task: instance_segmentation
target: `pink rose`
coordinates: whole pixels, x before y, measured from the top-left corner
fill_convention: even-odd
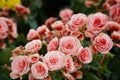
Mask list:
[[[2,20],[6,22],[8,27],[9,31],[11,37],[16,38],[18,37],[17,28],[16,24],[10,19],[2,17],[0,17],[0,20]]]
[[[112,31],[116,31],[120,30],[120,26],[117,22],[109,21],[108,21],[106,25],[106,27],[107,29]]]
[[[46,34],[44,33],[49,32],[49,30],[46,25],[41,25],[43,26],[39,26],[37,29],[38,34],[41,35]]]
[[[58,45],[58,38],[56,37],[52,39],[48,45],[47,48],[48,51],[53,51],[57,49]]]
[[[64,21],[68,21],[71,17],[73,13],[74,12],[70,9],[63,9],[65,10],[61,10],[59,14],[60,18]]]
[[[49,18],[45,21],[45,25],[49,28],[52,26],[50,25],[56,21],[56,18],[52,17]]]
[[[19,74],[16,74],[12,72],[11,71],[10,76],[12,79],[17,79],[19,76]]]
[[[110,7],[110,13],[109,11],[110,14],[110,18],[111,16],[112,20],[116,21],[120,24],[119,20],[120,22],[120,3],[118,3],[114,4],[114,5]]]
[[[92,53],[90,49],[91,48],[85,47],[87,48],[84,48],[78,52],[78,57],[80,60],[82,62],[86,64],[90,63],[92,60]]]
[[[65,36],[67,37],[62,37],[59,42],[59,50],[63,52],[65,54],[73,55],[77,54],[78,50],[83,48],[82,47],[82,46],[79,40],[75,37],[69,36]]]
[[[40,58],[39,54],[32,54],[28,56],[30,62],[33,63],[38,62]]]
[[[92,7],[94,3],[93,1],[85,1],[85,6],[88,8]]]
[[[85,36],[88,37],[92,38],[93,37],[97,34],[92,33],[94,32],[90,30],[86,30],[85,32]]]
[[[111,33],[111,38],[115,41],[119,41],[120,39],[120,32],[116,31],[113,31],[112,35]]]
[[[73,75],[75,78],[76,79],[82,79],[83,77],[83,72],[79,70],[77,70],[77,71],[73,73]]]
[[[107,21],[107,16],[99,12],[97,13],[96,13],[92,15],[89,16],[87,20],[87,29],[91,31],[96,34],[97,32],[98,34],[101,30],[105,29],[106,26],[105,25]]]
[[[75,78],[71,75],[73,74],[68,73],[63,71],[63,76],[64,76],[66,80],[75,80]]]
[[[65,70],[69,73],[72,73],[76,71],[77,70],[74,64],[72,57],[69,55],[67,55],[65,59],[65,64],[66,62],[65,66]]]
[[[34,40],[29,42],[25,45],[25,49],[29,52],[36,53],[42,48],[42,45],[41,40]]]
[[[82,32],[78,31],[71,31],[70,33],[70,37],[71,36],[75,37],[81,40],[84,40],[84,34]]]
[[[43,79],[48,76],[48,67],[43,63],[39,61],[39,62],[36,63],[31,66],[31,71],[34,77],[34,78],[39,79]]]
[[[96,49],[100,52],[104,54],[108,53],[113,46],[113,43],[111,39],[108,35],[104,33],[100,33],[97,37],[96,36],[93,42],[93,43]]]
[[[31,80],[36,80],[31,72],[30,74],[29,72],[28,79]]]
[[[52,52],[48,52],[44,57],[43,60],[46,64],[48,67],[50,71],[58,70],[64,67],[65,65],[65,57],[64,53],[63,53],[59,51],[50,51]]]
[[[29,70],[29,61],[27,56],[18,56],[14,58],[11,64],[11,67],[12,73],[21,75],[26,74]]]
[[[8,29],[9,31],[7,24],[4,22],[6,21],[0,20],[0,39],[5,39],[6,38],[8,34]]]
[[[78,30],[84,26],[86,22],[86,15],[81,13],[76,14],[72,15],[71,20],[70,18],[69,24],[73,26],[69,26],[69,29],[72,30],[73,29],[74,30]]]
[[[0,44],[0,49],[5,49],[6,47],[6,43],[5,43],[1,41]]]
[[[62,21],[55,21],[51,26],[54,30],[58,31],[62,31],[62,30],[64,27],[64,25]]]
[[[39,39],[39,35],[38,35],[37,31],[33,30],[35,29],[30,29],[28,34],[27,35],[27,40]]]

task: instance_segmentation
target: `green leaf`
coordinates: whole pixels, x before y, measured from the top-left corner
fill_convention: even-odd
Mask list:
[[[100,80],[96,75],[92,73],[89,73],[85,76],[84,77],[82,80]]]

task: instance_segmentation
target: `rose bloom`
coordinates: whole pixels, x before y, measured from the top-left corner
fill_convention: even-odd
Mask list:
[[[58,45],[58,38],[56,37],[52,39],[49,43],[47,47],[48,52],[49,51],[53,51],[57,49]]]
[[[93,42],[93,43],[96,49],[100,52],[104,54],[108,53],[113,46],[113,43],[111,39],[108,35],[104,33],[100,33],[97,37],[96,36]]]
[[[31,80],[36,80],[31,72],[30,74],[29,72],[28,79]]]
[[[65,66],[65,70],[70,73],[74,72],[75,70],[76,72],[76,68],[73,61],[72,57],[69,55],[68,54],[65,60],[66,65]]]
[[[29,52],[36,53],[42,48],[42,45],[41,40],[34,40],[29,42],[25,45],[25,49]]]
[[[55,21],[51,26],[54,30],[58,31],[62,31],[62,30],[64,27],[64,25],[62,21]]]
[[[71,20],[70,18],[70,23],[73,27],[74,28],[77,30],[78,30],[85,25],[86,21],[86,15],[81,13],[76,14],[72,15]]]
[[[114,5],[110,7],[110,13],[109,11],[110,14],[110,18],[111,16],[112,20],[116,21],[120,24],[119,20],[120,22],[120,3],[118,3],[114,4]]]
[[[112,31],[116,31],[120,30],[120,25],[116,22],[112,21],[108,21],[106,25],[106,27],[107,29]]]
[[[98,34],[101,30],[105,29],[106,26],[105,25],[107,21],[107,16],[99,12],[92,15],[89,15],[87,21],[87,29],[91,31],[96,34],[97,32]]]
[[[0,17],[0,20],[5,21],[7,23],[9,31],[11,37],[16,38],[18,37],[17,28],[16,24],[10,19],[8,18]]]
[[[39,26],[37,29],[38,34],[41,35],[46,34],[44,33],[49,32],[49,30],[46,25],[41,25],[43,26]]]
[[[5,21],[0,20],[0,39],[5,39],[6,38],[8,34],[8,30],[9,30],[7,25]]]
[[[58,70],[64,67],[65,65],[65,57],[64,53],[63,53],[59,51],[50,51],[52,52],[48,52],[44,57],[43,60],[46,64],[48,67],[50,71]]]
[[[47,68],[46,64],[43,63],[39,61],[39,62],[36,63],[31,66],[31,71],[33,75],[34,78],[39,79],[43,79],[48,76],[48,66]]]
[[[71,17],[73,13],[74,12],[70,9],[63,9],[65,10],[61,10],[59,14],[60,18],[64,21],[68,21]]]
[[[56,21],[56,18],[52,17],[49,18],[45,21],[45,25],[49,28],[52,26],[50,25]]]
[[[29,70],[29,61],[27,56],[18,56],[14,58],[11,64],[11,67],[12,73],[21,75],[26,74]]]
[[[63,52],[65,54],[73,55],[77,54],[78,50],[83,48],[79,40],[75,37],[69,36],[65,36],[67,37],[62,37],[59,42],[59,50]]]
[[[30,29],[28,34],[27,35],[27,40],[39,39],[39,35],[38,35],[37,31],[33,30],[35,29]]]
[[[11,71],[10,76],[12,79],[17,79],[19,76],[19,74],[16,74],[12,72]]]
[[[90,63],[92,60],[92,53],[90,49],[91,48],[85,47],[87,48],[84,48],[78,52],[78,57],[80,60],[82,62],[86,64]]]
[[[39,54],[32,54],[28,56],[30,62],[33,63],[38,62],[40,57]]]
[[[119,41],[120,39],[120,32],[117,31],[113,31],[111,35],[111,38],[115,41]]]

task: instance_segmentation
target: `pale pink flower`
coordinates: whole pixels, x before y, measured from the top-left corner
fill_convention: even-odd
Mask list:
[[[58,38],[56,37],[52,39],[47,46],[47,50],[50,51],[55,51],[57,49],[58,45]]]
[[[52,23],[53,23],[57,20],[55,19],[57,18],[52,17],[48,18],[45,22],[45,24],[49,29],[51,27]]]
[[[75,79],[70,73],[64,72],[63,71],[63,75],[66,79],[67,80],[75,80]]]
[[[0,21],[0,32],[7,32],[9,30],[8,27],[8,26],[5,21],[1,20]]]
[[[34,54],[32,54],[28,56],[30,63],[34,63],[39,61],[40,57],[38,53]]]
[[[31,80],[36,80],[31,72],[30,74],[29,72],[28,79]]]
[[[59,14],[60,18],[64,21],[68,21],[71,17],[73,13],[74,12],[70,9],[65,9],[61,10]]]
[[[43,79],[48,76],[48,66],[47,68],[46,64],[43,63],[39,61],[39,62],[36,63],[31,66],[31,71],[34,78],[39,79]]]
[[[39,39],[39,35],[38,35],[37,31],[33,30],[35,29],[30,29],[27,35],[27,40]]]
[[[97,50],[103,54],[105,54],[109,52],[113,46],[113,43],[111,39],[108,35],[104,33],[100,33],[97,37],[96,36],[93,42],[94,45]]]
[[[72,57],[69,55],[67,55],[65,59],[65,69],[68,73],[72,73],[76,71],[77,70],[74,64]]]
[[[80,39],[78,39],[75,37],[69,36],[65,36],[67,37],[62,37],[59,42],[59,50],[63,52],[64,54],[75,55],[77,54],[78,50],[83,48],[79,40]]]
[[[25,49],[29,52],[36,53],[42,48],[42,45],[41,40],[34,40],[29,42],[25,45]]]
[[[87,20],[87,29],[91,31],[96,34],[100,32],[101,30],[105,29],[106,26],[105,25],[107,21],[107,16],[102,13],[98,12],[99,13],[96,13],[92,15],[89,16]]]
[[[119,41],[120,39],[120,32],[117,31],[113,31],[111,35],[111,38],[115,41]]]
[[[16,79],[21,76],[18,75],[20,74],[16,74],[12,72],[11,71],[10,76],[12,79]]]
[[[43,26],[39,26],[37,29],[38,34],[41,35],[46,34],[44,33],[49,32],[49,30],[46,25],[41,25]]]
[[[50,71],[58,70],[64,67],[65,65],[65,57],[64,53],[63,53],[59,51],[50,51],[52,52],[48,52],[44,57],[43,60],[46,64],[48,67]]]
[[[72,15],[71,20],[70,18],[69,25],[71,26],[68,26],[70,30],[78,30],[84,26],[86,22],[86,15],[81,13],[76,14]]]
[[[85,32],[85,36],[88,37],[92,38],[93,37],[97,34],[92,33],[94,32],[90,30],[86,30]]]
[[[14,58],[11,64],[11,67],[12,73],[22,75],[27,74],[27,73],[29,70],[29,61],[27,56],[18,56]]]
[[[8,34],[7,32],[0,32],[0,39],[4,39],[7,38]]]
[[[62,31],[64,27],[64,25],[62,21],[55,21],[51,26],[54,30],[58,31]]]
[[[112,31],[116,31],[120,30],[120,25],[116,22],[112,21],[108,21],[106,25],[106,27],[107,29]]]
[[[109,14],[110,12],[110,17],[112,17],[112,20],[120,22],[118,21],[120,21],[120,3],[118,3],[114,4],[114,5],[110,7],[110,11]],[[119,23],[119,24],[120,24],[120,23]]]
[[[84,34],[82,32],[78,31],[71,31],[70,33],[70,37],[71,36],[75,37],[81,40],[84,40]]]
[[[85,47],[87,48],[84,48],[78,52],[78,57],[80,60],[82,62],[86,64],[90,63],[92,60],[92,53],[89,47]]]
[[[6,22],[8,26],[9,32],[11,37],[16,38],[18,37],[17,28],[16,24],[10,19],[2,17],[0,17],[0,20],[2,20]]]
[[[85,1],[85,6],[88,8],[93,6],[94,2],[92,1]]]

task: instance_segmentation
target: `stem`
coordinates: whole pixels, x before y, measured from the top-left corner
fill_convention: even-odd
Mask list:
[[[22,80],[22,76],[20,76],[20,80]]]
[[[107,56],[107,54],[105,54],[102,58],[102,59],[99,64],[99,66],[102,65]]]

